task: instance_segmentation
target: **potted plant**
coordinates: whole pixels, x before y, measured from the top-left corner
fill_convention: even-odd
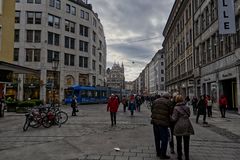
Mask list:
[[[7,111],[10,112],[16,112],[16,108],[18,104],[18,101],[10,97],[8,97],[6,101]]]
[[[26,113],[27,112],[29,108],[33,108],[36,104],[33,100],[26,100],[28,101],[23,101],[19,103],[18,107],[16,108],[16,112],[19,113]]]

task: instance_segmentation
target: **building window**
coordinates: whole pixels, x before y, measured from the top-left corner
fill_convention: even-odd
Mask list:
[[[19,48],[14,48],[14,50],[13,61],[18,61],[19,59]]]
[[[96,47],[94,46],[92,46],[92,53],[95,57],[96,55]]]
[[[71,21],[67,20],[65,20],[65,31],[66,31],[70,32],[75,33],[75,23]]]
[[[72,6],[71,9],[71,13],[72,15],[76,15],[76,7]]]
[[[33,12],[27,11],[27,24],[41,24],[41,20],[42,14],[41,12]]]
[[[60,28],[60,17],[59,17],[49,14],[48,17],[48,26],[51,26],[56,28]]]
[[[30,3],[41,4],[41,0],[27,0],[27,3]]]
[[[93,86],[96,86],[96,76],[92,76],[92,80]]]
[[[79,44],[79,50],[84,52],[88,52],[88,42],[82,41],[80,39]]]
[[[64,60],[64,64],[68,66],[74,66],[74,57],[76,56],[69,54],[65,53]]]
[[[161,66],[165,65],[164,64],[164,62],[161,62]]]
[[[92,69],[95,70],[96,70],[96,61],[94,60],[92,60]]]
[[[102,67],[103,66],[99,65],[99,73],[101,76],[102,72]]]
[[[39,49],[26,49],[26,62],[34,62],[32,61],[36,62],[40,62],[40,54],[41,50]]]
[[[84,68],[88,68],[88,57],[79,56],[79,67]]]
[[[164,82],[164,77],[161,77],[161,82]]]
[[[65,48],[67,48],[74,49],[75,47],[75,40],[76,39],[65,36]]]
[[[80,16],[82,19],[89,20],[89,13],[84,11],[85,10],[81,10],[80,12]]]
[[[27,0],[27,3],[33,3],[33,0]]]
[[[83,20],[84,18],[84,10],[81,10],[80,12],[80,16]]]
[[[21,1],[19,0],[15,0],[16,3],[19,3]]]
[[[70,13],[71,7],[69,4],[66,4],[66,12],[69,13]]]
[[[61,0],[49,0],[49,5],[50,7],[54,7],[58,9],[61,9]]]
[[[161,70],[161,74],[164,74],[164,70]]]
[[[102,54],[103,53],[99,52],[99,62],[102,62]]]
[[[83,36],[88,37],[88,32],[89,28],[85,26],[81,25],[80,26],[80,35]]]
[[[20,11],[15,11],[15,23],[20,23],[20,19],[21,13]]]
[[[52,63],[52,60],[55,59],[59,59],[59,57],[60,53],[57,51],[48,50],[48,56],[47,61],[48,63]]]
[[[41,41],[41,30],[27,30],[27,42],[31,42],[40,43]]]
[[[20,30],[19,29],[15,29],[14,34],[14,42],[19,42],[20,38]]]
[[[93,41],[96,42],[96,34],[93,30]]]
[[[97,19],[93,18],[93,26],[96,27],[97,25],[96,20]]]
[[[48,44],[53,45],[59,46],[60,36],[60,35],[55,33],[49,32],[48,33]]]

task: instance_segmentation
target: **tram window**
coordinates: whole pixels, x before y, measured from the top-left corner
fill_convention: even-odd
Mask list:
[[[79,95],[79,90],[75,90],[74,93],[74,95],[78,97]]]
[[[91,91],[88,91],[88,97],[92,97],[92,95]]]
[[[87,91],[83,90],[81,92],[81,97],[87,97]]]
[[[103,91],[102,94],[103,97],[107,96],[106,95],[106,91]]]

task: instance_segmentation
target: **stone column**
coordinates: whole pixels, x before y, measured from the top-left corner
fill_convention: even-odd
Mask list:
[[[43,85],[40,86],[40,100],[43,100],[45,104],[46,100],[46,90],[47,76],[47,70],[46,69],[42,69],[41,71],[40,80],[43,81]]]

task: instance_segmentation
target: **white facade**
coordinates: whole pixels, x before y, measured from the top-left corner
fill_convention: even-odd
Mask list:
[[[15,40],[18,33],[19,40],[15,41],[15,51],[14,55],[16,64],[40,70],[39,97],[41,100],[48,101],[52,90],[49,84],[55,83],[55,98],[60,101],[64,99],[64,90],[75,84],[94,86],[97,85],[104,86],[104,82],[106,63],[106,43],[102,25],[97,15],[92,9],[91,4],[86,4],[81,1],[69,0],[62,1],[58,0],[42,0],[40,4],[31,3],[27,3],[27,0],[21,0],[16,6],[16,17],[20,19],[15,25]],[[32,95],[23,95],[26,90],[31,90],[29,84],[33,85],[31,80],[27,84],[26,79],[31,79],[32,78],[22,76],[20,81],[22,82],[20,86],[18,98],[22,99]],[[52,61],[54,58],[59,59],[59,64],[56,70],[52,68]],[[33,90],[36,92],[37,88]]]
[[[165,90],[165,61],[164,54],[162,50],[159,50],[155,55],[152,60],[149,64],[149,94],[152,95],[157,94],[161,95]]]

